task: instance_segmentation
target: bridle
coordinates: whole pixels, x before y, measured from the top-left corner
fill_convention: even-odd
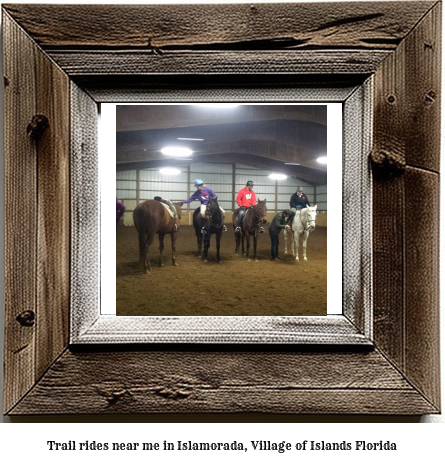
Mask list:
[[[257,208],[255,208],[259,206],[259,204],[258,204],[251,207],[252,211],[253,214],[254,212],[254,220],[253,222],[256,236],[258,235],[258,231],[260,226],[264,221],[264,216],[266,216],[262,213],[262,209]],[[260,214],[256,214],[258,213],[254,211],[255,209],[260,210]]]
[[[303,232],[299,235],[301,236],[306,232],[315,229],[315,216],[311,220],[311,215],[309,214],[310,210],[307,210],[307,218],[305,222],[304,223],[301,217],[302,215],[302,210],[305,210],[300,208],[299,212],[300,214],[299,219],[303,227]]]
[[[208,208],[210,204],[210,201],[206,206],[205,218],[203,219],[209,221],[211,220],[213,213],[211,212],[207,213]],[[219,205],[215,203],[213,203],[214,207],[213,206],[212,210],[220,211],[219,209]],[[221,224],[215,228],[220,229],[223,225],[223,217],[221,214]]]

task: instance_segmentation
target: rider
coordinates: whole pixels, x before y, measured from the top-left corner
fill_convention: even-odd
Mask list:
[[[197,189],[195,192],[189,199],[182,201],[182,203],[190,203],[193,201],[198,200],[201,202],[200,213],[203,219],[205,217],[205,213],[207,204],[210,199],[216,199],[217,197],[213,190],[204,185],[204,181],[201,179],[196,179],[194,184]],[[223,231],[228,231],[224,223],[224,219],[225,211],[220,207],[221,212],[223,217]]]
[[[310,206],[310,204],[306,194],[303,192],[303,188],[302,187],[298,187],[296,191],[291,197],[290,202],[290,206],[291,216],[289,220],[289,224],[292,224],[292,222],[294,218],[297,211]]]
[[[243,218],[247,209],[257,204],[256,193],[253,191],[254,181],[248,180],[244,188],[239,191],[236,200],[239,207],[239,211],[237,219],[237,226],[235,229],[235,233],[241,231],[241,227]],[[260,227],[259,233],[264,233],[264,228]]]

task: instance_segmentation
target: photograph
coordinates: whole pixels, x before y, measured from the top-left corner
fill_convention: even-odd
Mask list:
[[[183,315],[206,316],[253,316],[257,315],[322,316],[327,313],[327,105],[205,103],[207,104],[116,105],[116,312],[117,316]],[[341,176],[336,197],[341,202]],[[341,146],[336,161],[341,165]]]

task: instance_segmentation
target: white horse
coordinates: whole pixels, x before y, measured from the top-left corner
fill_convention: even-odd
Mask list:
[[[284,229],[284,240],[285,248],[284,253],[287,254],[287,239],[289,234],[291,237],[291,249],[292,255],[295,255],[295,259],[299,261],[299,241],[301,236],[303,239],[303,259],[307,261],[306,251],[307,241],[310,231],[315,230],[315,223],[317,204],[313,207],[307,207],[297,211],[293,219],[291,226],[291,230]]]

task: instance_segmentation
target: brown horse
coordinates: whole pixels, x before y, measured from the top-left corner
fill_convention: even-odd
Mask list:
[[[255,206],[251,206],[245,213],[241,228],[241,232],[235,232],[236,246],[236,254],[239,255],[239,247],[241,241],[243,256],[244,254],[244,237],[246,240],[246,260],[250,261],[249,251],[250,249],[250,236],[253,236],[254,252],[254,260],[258,262],[257,253],[257,239],[260,227],[267,221],[267,213],[266,198],[262,201],[259,201]],[[236,222],[239,210],[240,209],[236,209],[233,214],[232,220],[234,230],[236,227]]]
[[[181,217],[181,210],[182,202],[173,204],[172,205],[175,210],[175,218],[172,217],[161,202],[157,200],[146,200],[137,206],[133,213],[134,224],[138,233],[139,241],[139,252],[141,263],[145,273],[151,273],[151,268],[149,258],[149,247],[153,242],[155,234],[159,234],[159,266],[163,266],[162,261],[162,255],[164,247],[164,237],[167,233],[171,235],[172,252],[172,266],[178,266],[175,259],[175,243]]]

